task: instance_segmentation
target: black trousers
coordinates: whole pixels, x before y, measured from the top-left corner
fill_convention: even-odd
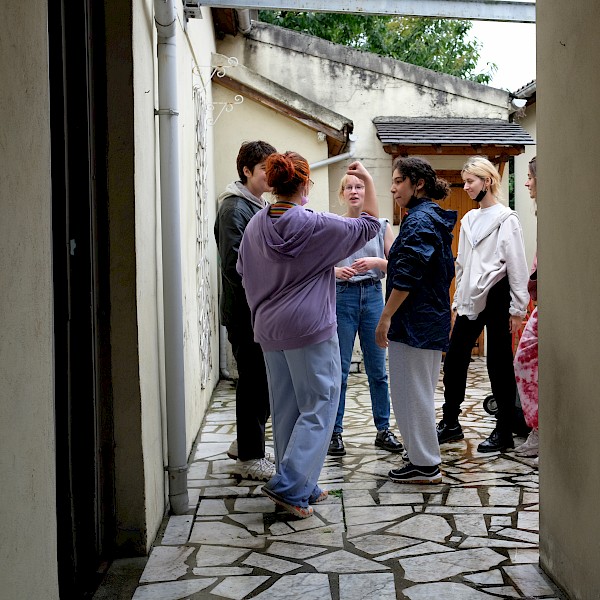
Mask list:
[[[472,349],[483,328],[487,326],[487,367],[492,390],[498,408],[497,417],[497,429],[501,435],[512,436],[512,425],[514,416],[516,397],[516,385],[513,365],[512,338],[509,327],[510,287],[506,276],[490,289],[484,311],[474,320],[470,320],[465,316],[457,316],[452,332],[449,349],[444,360],[443,376],[445,401],[443,408],[444,421],[451,423],[456,422],[461,411],[461,405],[465,395],[467,375],[470,362]]]
[[[254,341],[252,328],[249,324],[237,323],[227,325],[228,338],[231,344],[239,375],[236,391],[236,418],[238,449],[238,457],[242,461],[265,457],[265,425],[270,415],[269,395],[265,364],[261,346]]]

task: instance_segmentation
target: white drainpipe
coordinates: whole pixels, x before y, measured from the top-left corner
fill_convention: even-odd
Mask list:
[[[249,33],[252,27],[250,16],[250,9],[237,9],[236,11],[238,18],[238,30],[243,34]]]
[[[349,148],[348,152],[322,160],[315,163],[309,165],[310,170],[313,170],[317,168],[330,165],[353,157],[355,153],[355,147],[357,136],[353,134],[349,134]]]
[[[168,461],[169,497],[171,512],[177,516],[187,513],[189,506],[187,483],[187,470],[184,371],[181,249],[180,218],[178,112],[177,80],[176,9],[173,0],[154,0],[155,22],[158,34],[157,52],[158,56],[158,101],[160,164],[163,272],[164,326],[165,354],[166,396]]]

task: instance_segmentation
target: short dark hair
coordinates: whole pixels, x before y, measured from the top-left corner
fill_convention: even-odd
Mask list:
[[[260,140],[258,141],[244,142],[240,148],[236,161],[238,174],[242,183],[245,184],[247,179],[243,171],[245,166],[251,171],[253,171],[256,165],[266,160],[267,157],[276,152],[276,149],[269,143]]]

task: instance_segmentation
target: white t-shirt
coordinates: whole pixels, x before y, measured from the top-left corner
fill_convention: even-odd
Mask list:
[[[469,225],[471,233],[471,240],[474,247],[477,244],[482,234],[488,231],[490,227],[498,217],[505,209],[504,205],[497,203],[490,207],[472,210],[468,213]]]

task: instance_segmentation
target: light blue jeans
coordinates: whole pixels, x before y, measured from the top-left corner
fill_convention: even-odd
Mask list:
[[[375,341],[375,331],[384,306],[381,281],[374,281],[371,285],[361,285],[336,282],[336,302],[337,324],[340,349],[342,375],[340,396],[334,430],[340,434],[343,430],[343,420],[348,377],[355,339],[358,333],[369,385],[375,427],[379,431],[389,429],[390,403],[386,365],[386,350],[379,347]]]
[[[329,340],[299,349],[264,352],[269,389],[276,469],[276,475],[264,485],[293,505],[307,507],[310,495],[317,490],[317,483],[326,455],[332,431],[339,398],[341,374],[338,338],[336,334]]]

